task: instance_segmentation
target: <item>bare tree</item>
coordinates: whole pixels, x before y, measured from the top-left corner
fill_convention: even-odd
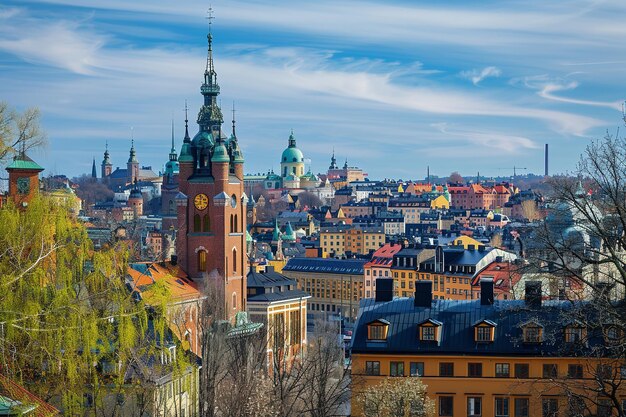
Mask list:
[[[4,163],[7,159],[23,149],[27,151],[34,148],[40,147],[46,144],[46,136],[40,127],[40,111],[36,108],[30,108],[21,113],[11,108],[7,102],[0,102],[0,163]]]
[[[435,407],[434,400],[430,399],[426,394],[427,387],[420,378],[412,377],[414,378],[385,378],[378,384],[368,387],[364,391],[357,394],[356,402],[357,406],[363,410],[363,414],[367,417],[431,417],[435,415]]]
[[[464,178],[456,171],[455,171],[451,173],[448,179],[448,183],[453,184],[464,184],[465,182]]]

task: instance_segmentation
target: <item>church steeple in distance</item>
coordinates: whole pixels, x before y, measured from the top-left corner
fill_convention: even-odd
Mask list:
[[[177,161],[178,158],[175,146],[174,135],[174,121],[172,118],[171,129],[171,150],[169,156],[169,160],[172,161]]]
[[[97,178],[96,164],[95,157],[93,157],[92,167],[92,171],[91,175],[93,179]]]
[[[217,97],[220,92],[220,88],[217,82],[217,74],[215,70],[213,61],[212,38],[212,34],[211,29],[213,17],[213,11],[210,7],[208,16],[209,26],[209,32],[207,36],[208,47],[206,67],[204,74],[204,81],[201,87],[201,93],[204,97],[204,103],[198,115],[198,123],[202,130],[209,131],[213,130],[216,125],[220,126],[223,122],[223,117],[217,102]]]

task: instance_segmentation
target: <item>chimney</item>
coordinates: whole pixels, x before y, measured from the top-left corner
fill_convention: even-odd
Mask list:
[[[548,174],[548,144],[545,144],[545,154],[544,156],[545,172],[544,174],[547,178]]]
[[[480,289],[481,293],[480,302],[481,305],[492,305],[494,301],[494,283],[493,278],[480,278]]]
[[[425,307],[430,308],[432,303],[432,281],[428,280],[419,280],[415,282],[415,290],[414,307]]]
[[[394,282],[392,278],[377,278],[376,281],[375,302],[385,302],[393,300],[393,288]]]
[[[478,251],[483,252],[486,250],[486,246],[484,245],[478,245]]]
[[[527,307],[532,308],[540,308],[542,300],[542,286],[541,281],[525,281],[525,302]]]
[[[471,244],[469,244],[467,248],[468,250],[473,251],[475,250],[475,245]]]
[[[177,264],[177,257],[178,259],[177,255],[171,255],[171,257],[170,262],[172,266],[176,266]]]
[[[270,265],[266,265],[265,268],[265,273],[273,273],[275,271],[274,266]]]

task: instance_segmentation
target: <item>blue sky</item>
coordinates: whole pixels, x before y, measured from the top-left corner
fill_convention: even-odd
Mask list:
[[[549,142],[551,173],[572,170],[587,142],[621,126],[621,107],[626,95],[624,80],[626,61],[626,1],[447,1],[413,2],[221,0],[212,2],[216,18],[213,25],[215,58],[225,118],[229,120],[233,100],[237,109],[237,133],[246,158],[246,173],[265,172],[279,167],[279,156],[292,129],[315,174],[327,170],[333,147],[339,161],[364,168],[372,178],[424,178],[428,164],[433,174],[445,176],[456,169],[464,174],[511,175],[512,165],[527,167],[532,172],[543,173],[543,145]],[[0,4],[0,98],[21,109],[37,105],[41,110],[50,145],[34,157],[51,172],[72,176],[90,172],[92,156],[99,165],[107,140],[114,166],[126,166],[132,129],[140,162],[158,169],[167,161],[173,117],[178,149],[183,138],[184,101],[189,101],[192,136],[197,127],[194,121],[202,99],[199,90],[206,58],[207,1],[107,0],[6,0]]]

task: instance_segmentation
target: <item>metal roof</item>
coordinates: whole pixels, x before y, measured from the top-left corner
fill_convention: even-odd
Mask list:
[[[602,343],[602,336],[589,336],[587,346],[580,345],[569,347],[564,342],[564,328],[571,320],[572,310],[585,305],[581,303],[576,304],[569,301],[544,301],[540,309],[529,309],[523,300],[495,300],[494,305],[481,305],[479,300],[433,300],[430,307],[415,307],[413,298],[398,298],[387,302],[377,302],[373,299],[362,299],[352,341],[352,353],[363,353],[450,355],[566,356],[569,348],[569,355],[576,355]],[[419,341],[419,324],[428,320],[434,320],[442,323],[439,343]],[[522,325],[531,321],[541,324],[544,330],[544,341],[540,343],[523,343]],[[389,323],[387,341],[367,341],[367,324],[386,319]],[[490,343],[480,343],[474,341],[474,325],[487,320],[495,325],[494,341]]]
[[[363,266],[369,261],[366,259],[348,259],[344,260],[340,259],[324,258],[291,258],[283,268],[283,271],[306,272],[342,274],[352,274],[363,275]]]

